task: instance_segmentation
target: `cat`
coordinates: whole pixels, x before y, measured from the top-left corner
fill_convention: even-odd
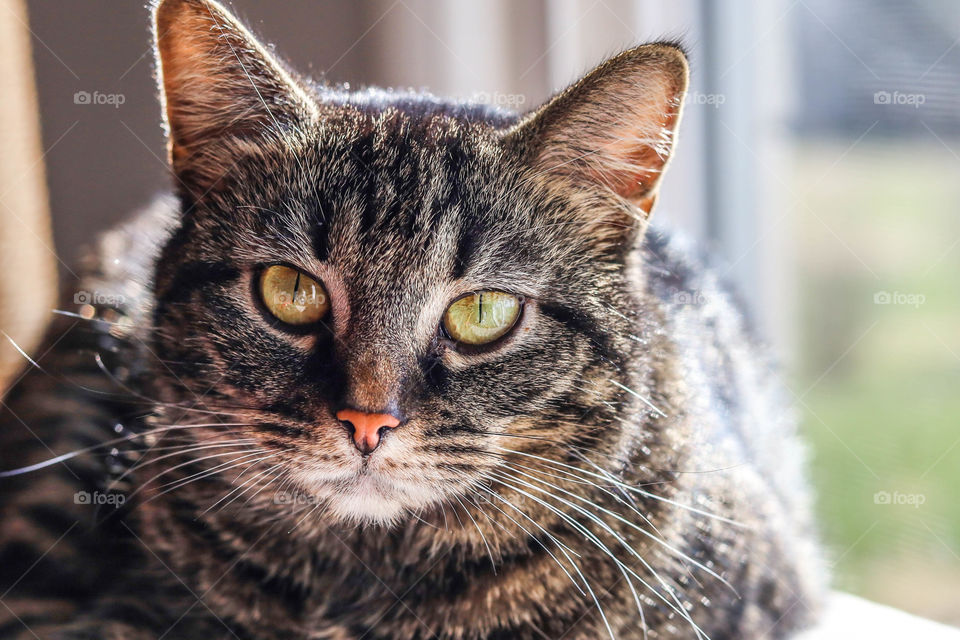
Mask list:
[[[56,315],[46,340],[7,394],[0,427],[0,637],[375,640],[785,638],[814,620],[826,582],[803,473],[803,451],[770,365],[718,280],[683,242],[649,224],[660,180],[672,153],[688,81],[687,56],[676,42],[651,43],[623,51],[527,115],[410,92],[315,85],[293,73],[214,0],[162,0],[154,6],[157,69],[175,188],[129,222],[105,235]]]

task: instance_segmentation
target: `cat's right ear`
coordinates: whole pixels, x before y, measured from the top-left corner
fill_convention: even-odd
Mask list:
[[[175,172],[186,187],[201,194],[211,189],[232,164],[231,150],[243,147],[244,142],[272,140],[280,142],[315,117],[316,105],[289,71],[269,52],[225,8],[212,0],[160,0],[155,7],[155,37],[158,76],[168,137],[170,161]]]

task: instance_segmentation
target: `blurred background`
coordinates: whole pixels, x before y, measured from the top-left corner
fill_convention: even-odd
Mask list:
[[[960,626],[960,311],[960,3],[944,0],[363,0],[236,0],[231,7],[297,68],[327,81],[419,88],[526,111],[605,57],[631,44],[668,37],[687,43],[694,73],[678,148],[655,218],[664,225],[685,231],[712,251],[721,274],[737,288],[761,332],[784,362],[784,380],[811,447],[811,471],[837,588]],[[0,328],[29,347],[49,316],[57,273],[63,282],[95,234],[128,215],[170,184],[153,81],[147,9],[140,3],[103,0],[0,0],[0,143],[5,151],[0,171]],[[23,362],[6,343],[0,357],[5,373]]]

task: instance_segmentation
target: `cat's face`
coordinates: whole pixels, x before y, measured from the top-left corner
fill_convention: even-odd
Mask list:
[[[631,382],[626,369],[642,369],[641,336],[628,340],[638,302],[629,281],[629,257],[651,207],[676,124],[687,72],[681,52],[663,44],[633,50],[608,63],[525,120],[410,97],[372,92],[352,95],[305,87],[281,68],[223,9],[209,2],[168,0],[158,7],[158,41],[173,165],[185,210],[181,225],[156,268],[158,355],[171,365],[159,383],[175,400],[231,409],[226,416],[273,456],[263,462],[323,504],[330,518],[384,524],[456,497],[498,465],[508,450],[536,451],[624,437],[618,415],[629,403],[620,384]]]

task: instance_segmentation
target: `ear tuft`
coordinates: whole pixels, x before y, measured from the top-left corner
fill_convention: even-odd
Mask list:
[[[645,45],[624,52],[608,60],[524,119],[508,136],[524,155],[538,173],[563,177],[588,188],[605,188],[640,208],[644,216],[650,215],[660,178],[671,156],[681,115],[683,98],[688,86],[688,66],[685,54],[677,44],[664,42]]]
[[[197,164],[209,160],[209,146],[228,139],[244,139],[280,135],[292,128],[296,128],[312,117],[316,106],[298,82],[223,6],[212,0],[160,0],[155,7],[155,36],[158,76],[169,137],[170,157],[175,171],[203,174],[210,169]]]

